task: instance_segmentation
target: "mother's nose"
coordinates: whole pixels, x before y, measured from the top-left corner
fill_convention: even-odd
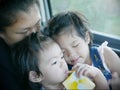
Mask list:
[[[36,27],[32,28],[31,27],[31,31],[30,29],[29,34],[35,33],[39,31],[40,30]]]
[[[35,28],[32,28],[31,33],[35,33],[39,31],[37,27],[33,27]]]

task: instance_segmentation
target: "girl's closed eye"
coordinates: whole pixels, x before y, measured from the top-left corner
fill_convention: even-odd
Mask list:
[[[75,47],[76,47],[80,45],[80,43],[76,43],[72,46]]]

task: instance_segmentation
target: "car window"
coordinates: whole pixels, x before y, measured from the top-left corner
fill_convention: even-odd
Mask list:
[[[50,0],[51,4],[51,6],[52,14],[54,15],[60,12],[67,11],[79,11],[87,18],[90,25],[90,27],[91,29],[101,33],[107,34],[115,37],[120,38],[120,29],[119,31],[120,27],[120,0]]]

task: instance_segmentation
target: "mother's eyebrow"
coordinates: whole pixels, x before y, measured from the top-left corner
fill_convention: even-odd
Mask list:
[[[36,23],[35,25],[39,23],[40,23],[41,19],[41,17]]]
[[[23,34],[25,33],[21,31],[19,32],[14,32],[17,34]],[[36,23],[34,26],[38,24],[41,20],[41,17]],[[25,27],[27,28],[22,28],[23,31],[27,29],[30,29],[30,27]]]

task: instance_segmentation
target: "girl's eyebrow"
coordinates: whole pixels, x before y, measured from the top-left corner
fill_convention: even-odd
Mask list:
[[[75,40],[71,43],[73,44],[78,40]]]

